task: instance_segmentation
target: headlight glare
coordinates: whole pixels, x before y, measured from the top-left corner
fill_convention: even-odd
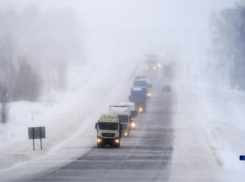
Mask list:
[[[115,143],[118,143],[116,144],[120,143],[120,140],[119,139],[115,139]]]
[[[143,108],[139,108],[139,112],[143,112]]]

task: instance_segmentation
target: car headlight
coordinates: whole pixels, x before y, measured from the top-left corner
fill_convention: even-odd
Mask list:
[[[101,143],[102,141],[101,137],[100,139],[99,137],[97,140],[97,143]]]
[[[116,139],[114,140],[116,144],[120,143],[120,140],[118,139]]]
[[[131,127],[134,128],[135,128],[136,124],[135,123],[131,123]]]

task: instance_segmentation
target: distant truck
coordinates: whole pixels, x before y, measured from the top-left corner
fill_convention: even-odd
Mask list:
[[[145,76],[136,76],[134,81],[137,82],[138,82],[139,86],[134,85],[136,86],[134,87],[140,87],[143,88],[141,87],[148,88],[152,88],[152,83],[151,85],[149,79]],[[140,82],[142,83],[139,83]]]
[[[150,98],[151,96],[150,88],[152,88],[152,84],[150,84],[149,79],[147,77],[141,76],[136,76],[133,84],[133,87],[138,87],[146,90],[146,94],[147,98]]]
[[[147,98],[146,93],[146,89],[144,89],[139,87],[135,87],[133,88],[132,88],[130,93],[129,100],[130,102],[134,102],[135,104],[136,111],[140,113],[144,113],[146,109],[146,102]]]
[[[146,58],[146,63],[145,61],[146,65],[146,70],[152,71],[150,70],[156,70],[160,68],[161,68],[161,64],[160,63],[157,59],[157,56],[155,55],[147,55]]]
[[[170,63],[169,65],[163,65],[163,75],[166,76],[172,76],[173,72],[173,67]]]
[[[97,123],[95,125],[95,129],[97,129],[97,147],[100,148],[106,145],[110,145],[119,148],[120,146],[121,135],[122,125],[120,124],[118,116],[115,114],[102,114],[99,119]]]
[[[137,112],[135,107],[135,103],[133,102],[120,102],[119,105],[124,106],[129,106],[130,108],[130,115],[131,119],[130,124],[130,129],[136,129],[136,122]]]
[[[130,107],[128,106],[116,105],[113,105],[109,106],[109,113],[112,114],[117,114],[117,115],[119,119],[120,124],[122,125],[122,129],[121,132],[122,136],[127,137],[130,135],[130,123],[131,119],[130,114]]]

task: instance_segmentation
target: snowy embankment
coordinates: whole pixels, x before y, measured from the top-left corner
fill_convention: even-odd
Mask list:
[[[239,156],[245,154],[245,112],[245,93],[237,91],[231,91],[219,89],[212,89],[198,86],[196,88],[188,82],[188,79],[184,79],[174,82],[173,101],[174,105],[173,110],[174,146],[173,160],[170,181],[237,181],[235,182],[245,181],[245,177],[244,173],[245,165],[245,161],[239,161]]]
[[[130,92],[129,88],[132,83],[130,81],[137,62],[124,61],[122,65],[116,62],[110,64],[98,63],[91,63],[83,66],[73,67],[69,70],[68,85],[68,91],[64,92],[55,92],[41,97],[40,102],[35,103],[27,102],[18,102],[10,104],[10,116],[8,124],[2,124],[0,128],[0,172],[5,171],[17,166],[23,165],[28,161],[57,151],[63,146],[69,143],[70,139],[77,131],[80,135],[95,125],[94,124],[102,112],[108,113],[108,104],[126,100]],[[46,126],[46,139],[43,140],[43,151],[40,150],[39,140],[35,140],[36,146],[36,151],[34,152],[32,148],[32,140],[28,140],[28,127],[33,127],[36,126]],[[90,142],[92,147],[95,143],[95,138],[94,142]]]

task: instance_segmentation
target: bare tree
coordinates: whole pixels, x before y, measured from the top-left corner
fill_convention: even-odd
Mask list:
[[[9,108],[8,103],[9,99],[8,98],[8,94],[7,89],[3,89],[1,93],[1,111],[0,109],[1,115],[1,123],[7,123],[9,116]]]
[[[225,9],[218,14],[214,15],[211,20],[211,27],[213,39],[213,50],[214,56],[216,61],[214,66],[216,67],[215,72],[220,78],[224,79],[229,80],[230,86],[232,88],[236,87],[240,89],[245,90],[245,6],[240,5],[235,8]]]
[[[19,66],[18,75],[18,80],[16,86],[17,91],[18,95],[18,99],[16,100],[35,101],[38,99],[42,88],[42,80],[40,74],[34,70],[34,69],[27,60],[23,58],[20,62]]]
[[[7,89],[9,97],[14,97],[16,80],[16,70],[13,63],[14,47],[12,37],[13,36],[9,33],[7,33],[2,36],[0,40],[0,80],[2,84],[2,87]]]

